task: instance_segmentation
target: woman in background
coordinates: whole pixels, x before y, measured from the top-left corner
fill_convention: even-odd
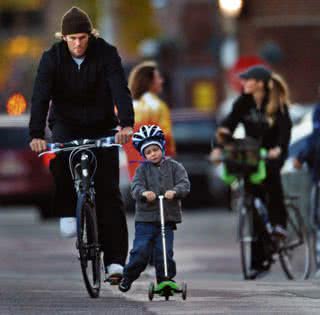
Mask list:
[[[159,126],[163,130],[166,140],[166,150],[165,154],[168,156],[175,156],[176,149],[174,140],[172,134],[172,128],[170,112],[168,105],[159,97],[163,89],[163,85],[164,81],[159,70],[156,62],[152,61],[144,61],[133,68],[129,75],[129,88],[132,94],[135,117],[135,122],[134,131],[137,132],[142,125],[150,125],[154,124]],[[134,148],[130,142],[124,148],[127,154],[129,165],[129,171],[130,177],[132,180],[136,169],[141,161],[141,157]]]

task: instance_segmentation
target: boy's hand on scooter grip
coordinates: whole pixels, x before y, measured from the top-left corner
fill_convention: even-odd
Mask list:
[[[146,191],[142,193],[142,197],[143,196],[148,200],[146,201],[151,202],[155,200],[156,198],[156,194],[154,192],[150,191]]]
[[[167,190],[169,191],[166,191],[164,196],[165,198],[170,200],[174,199],[175,195],[176,195],[176,191],[172,190]]]

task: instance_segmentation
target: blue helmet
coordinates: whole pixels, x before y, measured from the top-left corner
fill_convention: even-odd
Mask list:
[[[138,132],[135,132],[132,138],[133,145],[138,152],[144,157],[144,153],[143,152],[145,148],[149,145],[154,144],[159,146],[164,153],[165,143],[165,139],[164,134],[162,130],[159,126],[155,125],[144,125],[142,126],[141,126]]]

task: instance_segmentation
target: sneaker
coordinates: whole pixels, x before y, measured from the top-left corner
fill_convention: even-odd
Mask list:
[[[74,217],[62,217],[64,218],[60,218],[60,233],[62,237],[67,238],[72,238],[76,236],[77,232],[76,218]]]
[[[111,264],[107,266],[106,273],[106,279],[105,281],[110,283],[112,285],[118,285],[121,279],[122,279],[123,271],[123,266],[119,264]]]
[[[127,278],[125,276],[120,282],[118,287],[121,292],[126,292],[130,290],[132,282]]]
[[[273,228],[272,235],[281,240],[283,240],[287,238],[288,234],[288,233],[285,228],[284,229],[281,225],[277,225]]]
[[[123,266],[119,264],[114,263],[107,266],[107,272],[109,276],[116,275],[121,275],[122,277],[123,271]]]

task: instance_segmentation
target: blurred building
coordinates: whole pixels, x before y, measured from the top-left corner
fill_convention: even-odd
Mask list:
[[[219,21],[219,13],[216,6],[212,0],[203,0],[199,1],[191,0],[172,1],[168,0],[166,1],[158,1],[163,5],[156,8],[156,16],[164,35],[159,47],[159,60],[161,67],[169,81],[167,92],[171,98],[173,106],[176,108],[191,107],[203,112],[213,113],[216,111],[223,96],[221,69],[219,58],[219,54],[221,38],[221,27]]]
[[[181,0],[177,1],[169,0],[142,0],[137,3],[129,0],[111,1],[114,5],[108,8],[113,10],[114,30],[116,34],[115,40],[122,54],[131,65],[143,59],[155,59],[159,62],[161,71],[165,78],[165,91],[163,96],[170,105],[175,108],[191,107],[201,111],[214,113],[222,97],[221,80],[221,72],[219,60],[219,45],[221,32],[218,20],[218,11],[212,0]],[[126,36],[120,33],[125,32]]]
[[[35,59],[39,57],[43,46],[41,33],[45,26],[45,21],[44,16],[45,8],[44,1],[40,0],[10,0],[5,1],[0,1],[0,97],[0,112],[5,112],[9,106],[20,106],[20,102],[12,101],[19,99],[30,98],[35,68]],[[13,97],[15,95],[23,96],[18,98]]]
[[[258,54],[271,64],[272,68],[284,75],[290,85],[293,101],[304,103],[308,103],[315,102],[317,98],[317,87],[320,83],[320,1],[316,0],[243,0],[243,7],[242,11],[237,19],[237,32],[239,43],[239,50],[241,55],[247,55]]]
[[[64,1],[62,0],[0,0],[0,69],[0,113],[9,112],[8,107],[17,106],[21,107],[20,103],[15,100],[26,99],[28,104],[26,111],[30,110],[30,104],[33,85],[35,74],[39,61],[42,52],[54,42],[54,33],[60,30],[61,17],[65,11],[73,5],[78,5],[86,9],[95,22],[97,14],[96,1],[92,0]],[[11,113],[18,112],[10,110]]]
[[[54,42],[54,33],[60,29],[60,24],[63,13],[73,5],[78,5],[89,13],[95,26],[100,30],[102,37],[117,46],[122,57],[125,68],[129,71],[131,66],[143,59],[156,59],[159,63],[166,80],[164,98],[174,108],[192,107],[201,111],[214,113],[224,97],[226,83],[229,83],[224,70],[240,56],[258,56],[271,65],[272,68],[284,75],[290,84],[293,100],[302,103],[314,102],[317,96],[316,88],[319,83],[320,61],[319,29],[320,19],[320,0],[242,0],[242,7],[238,16],[226,19],[217,3],[225,0],[83,0],[2,0],[0,4],[0,111],[4,110],[8,98],[12,93],[21,92],[30,101],[34,75],[42,51]],[[229,50],[223,50],[227,45]],[[226,42],[230,44],[222,46]]]

